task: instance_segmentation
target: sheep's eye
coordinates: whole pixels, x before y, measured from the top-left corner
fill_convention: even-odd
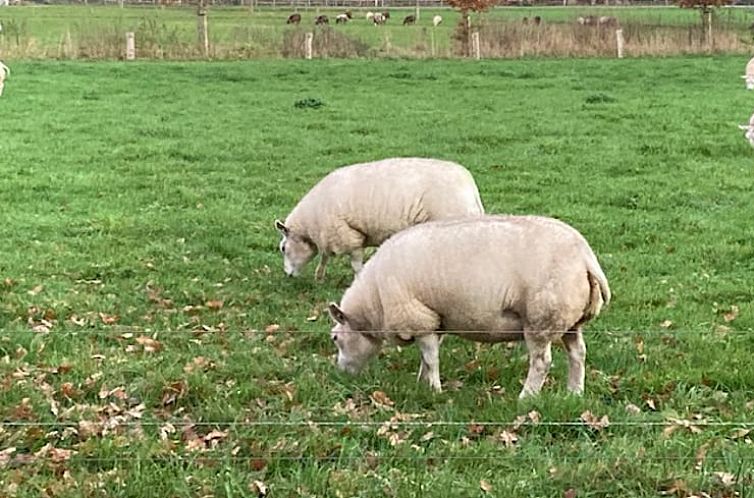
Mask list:
[[[337,340],[337,336],[336,334],[332,334],[331,336],[331,340],[334,342],[338,341]]]

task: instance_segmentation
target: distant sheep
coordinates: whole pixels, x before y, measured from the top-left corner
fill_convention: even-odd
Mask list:
[[[412,25],[416,23],[416,19],[415,15],[407,15],[403,20],[403,25]]]
[[[372,19],[374,25],[380,25],[385,24],[386,20],[387,20],[382,13],[375,13]]]
[[[284,261],[284,271],[290,276],[298,275],[304,266],[319,252],[321,258],[314,275],[318,281],[324,277],[326,264],[331,256],[350,254],[352,268],[357,274],[363,265],[364,248],[378,246],[389,237],[407,227],[423,222],[460,216],[482,215],[484,211],[474,179],[467,169],[456,163],[434,159],[416,158],[392,158],[374,162],[357,164],[336,169],[319,181],[298,203],[284,222],[276,220],[274,225],[283,237],[280,246]]]
[[[612,16],[600,16],[597,21],[598,26],[609,27],[617,27],[618,25],[618,19]]]
[[[750,144],[754,147],[754,115],[752,115],[749,121],[748,125],[738,125],[739,129],[745,131],[744,137],[748,140]]]
[[[432,20],[433,26],[436,27],[440,24],[442,23],[443,18],[439,15],[435,15]]]
[[[374,18],[375,14],[372,12],[370,11],[366,13],[366,19],[368,22],[372,22]]]
[[[298,13],[294,13],[287,17],[286,24],[294,24],[298,25],[301,21],[301,15]]]
[[[750,90],[754,89],[754,58],[751,58],[747,64],[745,70],[745,74],[741,77],[745,79],[746,89]]]
[[[426,381],[433,390],[440,392],[439,349],[442,335],[448,333],[477,342],[493,343],[525,340],[529,355],[529,371],[519,398],[539,394],[551,366],[551,344],[562,340],[568,356],[567,389],[574,394],[582,394],[584,389],[586,348],[582,334],[582,326],[598,315],[603,305],[609,303],[611,295],[607,279],[587,241],[572,227],[556,219],[534,216],[483,216],[425,223],[406,229],[392,237],[379,248],[343,295],[340,305],[331,302],[328,310],[335,323],[331,337],[338,349],[337,367],[350,373],[357,373],[387,340],[403,345],[415,342],[420,350],[419,379]]]
[[[4,83],[8,76],[10,76],[10,70],[1,60],[0,63],[0,96],[2,96],[4,87]]]
[[[320,15],[316,17],[315,21],[315,25],[322,25],[329,24],[329,20],[328,16],[324,15]]]
[[[336,16],[336,24],[344,24],[346,23],[352,19],[352,15],[350,11],[346,11],[345,13],[340,14]]]
[[[614,27],[618,27],[618,21],[615,17],[611,16],[602,16],[598,17],[593,15],[586,16],[581,16],[577,18],[577,23],[581,25],[588,26]]]

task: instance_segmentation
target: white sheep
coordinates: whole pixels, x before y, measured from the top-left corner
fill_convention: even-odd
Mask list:
[[[443,19],[442,18],[440,15],[435,15],[432,20],[433,26],[436,27],[440,24],[441,24]]]
[[[375,13],[372,20],[375,26],[377,25],[381,25],[385,23],[387,19],[383,13]]]
[[[4,83],[8,76],[10,76],[10,71],[9,67],[5,65],[1,60],[0,63],[0,96],[2,96],[4,87]]]
[[[471,174],[460,164],[434,159],[412,158],[392,158],[374,162],[357,164],[336,169],[319,181],[298,203],[283,223],[277,219],[274,224],[283,237],[279,247],[284,257],[284,270],[290,276],[298,275],[303,267],[319,252],[320,258],[315,274],[317,280],[324,278],[327,261],[331,256],[349,254],[354,272],[358,273],[362,267],[365,247],[377,247],[387,238],[405,228],[419,223],[447,218],[483,214],[484,210],[477,187]]]
[[[754,115],[751,115],[748,125],[738,125],[739,129],[744,130],[745,132],[744,137],[748,140],[750,144],[754,147]]]
[[[434,390],[441,391],[438,352],[442,333],[450,333],[475,341],[488,343],[524,340],[529,351],[529,371],[520,397],[537,394],[543,385],[551,363],[551,343],[561,338],[569,359],[568,390],[579,395],[584,389],[584,363],[586,351],[581,326],[599,314],[601,307],[610,301],[608,282],[592,250],[582,235],[569,225],[554,219],[534,216],[484,216],[474,218],[426,223],[405,230],[386,241],[366,264],[342,297],[340,306],[332,302],[328,309],[335,324],[331,336],[338,349],[338,368],[356,374],[379,350],[386,338],[403,345],[415,341],[421,352],[419,379],[426,380]]]
[[[372,22],[374,18],[375,14],[372,12],[370,11],[366,13],[366,19],[368,22]]]
[[[746,89],[750,90],[754,89],[754,58],[751,58],[747,64],[745,70],[745,74],[741,77],[745,79]]]

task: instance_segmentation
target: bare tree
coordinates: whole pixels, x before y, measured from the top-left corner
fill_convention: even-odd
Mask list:
[[[470,12],[481,13],[498,3],[498,0],[448,0],[448,4],[461,12],[461,20],[457,28],[455,37],[462,43],[463,49],[463,53],[469,57],[471,53],[470,45],[471,25]]]
[[[701,16],[703,39],[707,44],[712,44],[713,39],[712,34],[712,17],[713,9],[722,6],[731,4],[733,0],[677,0],[677,5],[683,8],[690,8],[699,9],[699,10]]]

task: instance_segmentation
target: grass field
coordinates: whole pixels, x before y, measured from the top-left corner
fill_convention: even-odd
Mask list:
[[[699,16],[696,11],[674,7],[631,8],[583,7],[561,8],[499,8],[484,14],[475,24],[483,24],[483,56],[488,57],[507,57],[524,55],[577,56],[595,55],[592,51],[580,47],[591,44],[606,45],[597,55],[611,55],[614,50],[614,35],[611,30],[602,37],[588,29],[571,33],[578,15],[612,15],[619,19],[624,29],[628,55],[665,55],[706,52],[749,53],[754,42],[748,27],[754,20],[752,9],[718,9],[714,22],[717,38],[714,48],[695,45],[701,35]],[[458,13],[449,9],[429,8],[422,10],[418,25],[403,27],[400,20],[414,9],[392,9],[393,17],[386,26],[376,28],[364,19],[365,9],[355,9],[353,22],[328,29],[314,28],[315,9],[303,9],[301,27],[285,26],[285,20],[292,11],[288,9],[250,9],[237,7],[212,7],[209,13],[211,57],[232,59],[257,58],[303,57],[301,37],[304,31],[315,31],[315,57],[377,57],[446,58],[456,55],[452,39],[458,20]],[[196,44],[196,12],[194,7],[127,7],[70,5],[66,6],[27,6],[0,10],[0,21],[4,28],[0,35],[0,57],[5,59],[56,58],[123,58],[126,31],[136,32],[137,57],[175,59],[198,58],[203,57]],[[543,28],[521,30],[520,20],[540,15],[544,24]],[[535,46],[516,49],[510,46],[522,37]],[[432,16],[439,13],[445,19],[435,30],[431,25]],[[571,52],[562,53],[556,48],[570,42],[577,45]],[[321,9],[333,19],[343,9]]]
[[[0,103],[0,193],[5,217],[0,234],[0,496],[257,496],[254,480],[266,484],[270,496],[659,496],[750,496],[752,481],[753,334],[752,151],[734,125],[749,118],[751,97],[739,79],[746,57],[631,60],[357,62],[121,63],[17,62]],[[272,219],[284,216],[318,178],[339,165],[397,155],[431,156],[459,161],[474,173],[488,212],[539,213],[563,218],[586,234],[610,279],[615,301],[587,330],[587,384],[584,399],[568,398],[564,388],[565,354],[556,349],[552,377],[539,399],[521,403],[516,399],[527,365],[525,347],[483,347],[451,337],[442,345],[441,372],[446,392],[437,396],[415,381],[417,350],[389,348],[358,378],[336,372],[325,304],[340,297],[352,278],[346,260],[331,265],[326,283],[314,284],[312,267],[299,279],[285,278]],[[610,420],[609,427],[581,421],[585,411]],[[297,108],[294,103],[307,99],[321,100],[320,108]]]

